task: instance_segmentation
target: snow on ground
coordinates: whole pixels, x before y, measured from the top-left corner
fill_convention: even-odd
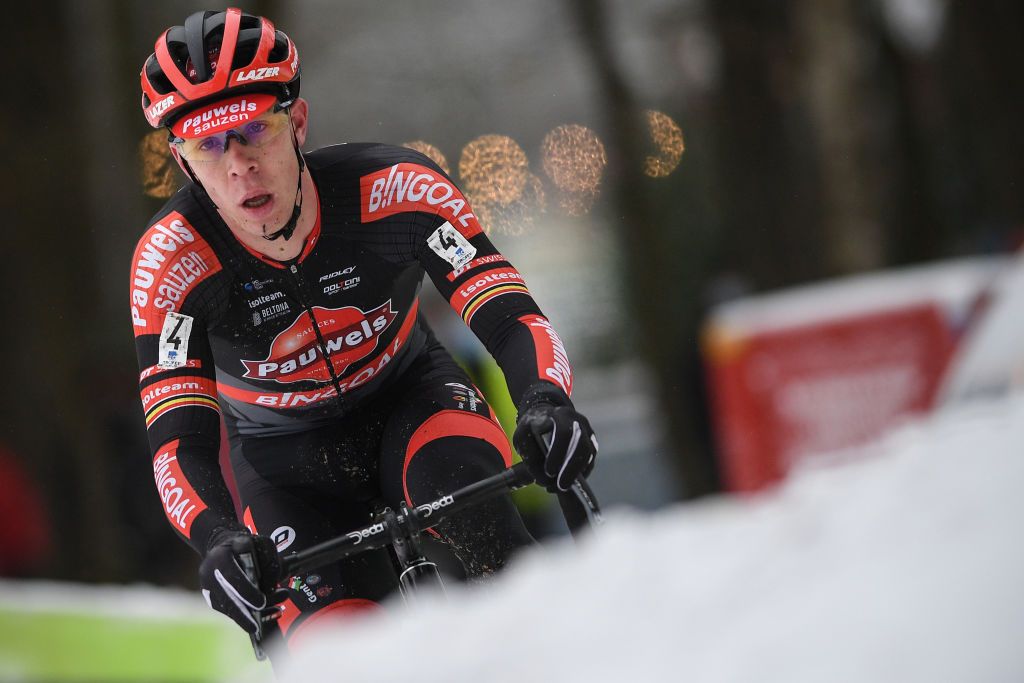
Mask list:
[[[646,514],[613,510],[601,532],[578,548],[567,542],[527,554],[518,566],[482,591],[450,590],[452,600],[396,609],[311,639],[284,675],[284,681],[642,681],[1024,681],[1024,396],[1011,400],[957,409],[904,428],[872,447],[816,460],[775,491],[745,500],[723,499]]]

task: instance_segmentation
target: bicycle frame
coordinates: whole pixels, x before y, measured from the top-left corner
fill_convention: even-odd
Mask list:
[[[508,469],[427,503],[410,508],[403,502],[397,511],[387,508],[368,525],[351,531],[306,549],[281,556],[281,580],[366,551],[389,547],[393,549],[399,572],[399,589],[406,601],[410,602],[417,591],[427,584],[443,588],[436,566],[423,555],[419,542],[420,534],[451,516],[496,494],[521,488],[534,482],[524,463],[520,462]],[[600,511],[596,499],[585,480],[578,479],[569,493],[559,494],[559,501],[570,530],[575,535],[583,528],[601,523]],[[257,615],[258,631],[250,637],[257,659],[264,659],[262,625],[274,618],[274,610]],[[242,566],[253,580],[258,583],[255,563],[251,557],[241,556]]]

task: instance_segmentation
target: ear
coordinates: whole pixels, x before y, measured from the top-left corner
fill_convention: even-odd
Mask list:
[[[308,121],[309,107],[308,103],[305,99],[300,97],[289,107],[289,111],[297,142],[300,147],[304,145],[308,132]]]

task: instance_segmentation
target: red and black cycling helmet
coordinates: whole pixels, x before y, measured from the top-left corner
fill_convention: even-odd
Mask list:
[[[202,11],[190,15],[182,25],[169,28],[156,40],[154,52],[146,61],[141,73],[142,107],[148,122],[155,128],[171,125],[176,119],[200,105],[234,95],[250,92],[272,93],[282,102],[290,102],[298,96],[300,64],[297,50],[291,39],[265,18],[245,13],[235,7],[223,11]]]

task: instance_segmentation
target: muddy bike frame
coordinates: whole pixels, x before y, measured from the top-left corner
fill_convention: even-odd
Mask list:
[[[400,593],[407,603],[414,601],[416,592],[427,587],[444,590],[436,565],[425,557],[421,547],[420,534],[453,515],[502,492],[516,490],[534,482],[524,463],[520,462],[508,469],[414,508],[402,503],[397,511],[387,507],[375,516],[369,525],[355,529],[307,549],[286,554],[281,557],[281,579],[306,572],[357,554],[380,548],[389,548],[399,576]],[[575,481],[569,491],[558,494],[559,503],[569,529],[574,536],[602,521],[598,503],[585,479],[580,478]],[[263,627],[278,616],[277,608],[270,608],[257,614],[257,632],[250,636],[257,659],[265,659]],[[243,568],[255,583],[259,582],[257,566],[250,554],[242,554],[239,559]]]

